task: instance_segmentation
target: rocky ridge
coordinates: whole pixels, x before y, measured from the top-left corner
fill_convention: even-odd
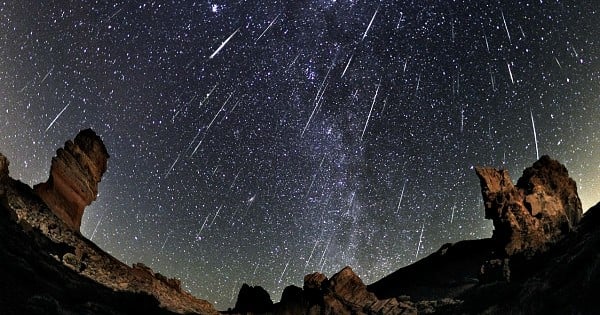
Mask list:
[[[324,274],[316,273],[305,276],[303,288],[290,286],[285,289],[280,300],[265,312],[250,312],[265,314],[509,314],[595,314],[599,308],[595,306],[594,291],[600,289],[600,256],[597,249],[600,244],[600,204],[583,215],[575,184],[563,165],[545,156],[525,170],[515,186],[507,171],[490,168],[477,168],[476,172],[480,179],[486,218],[493,220],[495,230],[491,238],[465,241],[443,245],[438,251],[367,286],[348,266],[329,279]],[[237,308],[228,313],[241,314],[249,313],[249,309]],[[577,290],[578,284],[586,290]]]
[[[96,198],[97,185],[106,168],[107,153],[103,144],[92,130],[84,130],[78,134],[74,142],[67,141],[64,149],[59,149],[57,155],[53,160],[50,178],[46,183],[36,186],[35,190],[24,184],[11,178],[8,173],[8,160],[0,153],[0,199],[3,207],[33,241],[41,244],[39,249],[45,257],[50,257],[57,263],[79,275],[82,282],[92,281],[115,292],[147,294],[157,300],[157,312],[159,304],[162,309],[178,313],[213,314],[218,313],[210,303],[195,297],[182,289],[180,281],[176,279],[170,279],[158,273],[153,272],[150,268],[140,263],[129,266],[121,262],[104,251],[79,233],[79,225],[84,206]],[[60,304],[60,299],[53,298]],[[34,269],[31,274],[36,274]]]

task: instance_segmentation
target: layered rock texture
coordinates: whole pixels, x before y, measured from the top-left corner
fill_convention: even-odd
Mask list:
[[[562,237],[572,231],[581,218],[582,214],[582,208],[577,192],[575,181],[569,177],[567,169],[557,161],[544,155],[541,159],[525,170],[515,186],[512,182],[507,170],[499,170],[491,168],[477,168],[476,172],[480,180],[485,208],[485,218],[493,220],[494,229],[492,238],[504,251],[508,255],[523,254],[529,256],[546,250],[549,244],[554,243]]]
[[[477,168],[476,172],[480,179],[485,206],[485,217],[493,220],[495,230],[491,238],[465,241],[444,245],[436,252],[408,266],[402,268],[367,287],[348,266],[329,279],[324,275],[319,273],[306,275],[303,288],[292,286],[285,288],[279,303],[263,314],[597,314],[600,310],[595,301],[595,292],[600,289],[600,204],[589,210],[583,218],[575,183],[568,175],[566,168],[558,162],[545,156],[523,172],[522,176],[514,186],[507,171],[490,168]],[[230,313],[244,313],[242,309]]]
[[[75,231],[79,231],[84,208],[97,198],[98,190],[98,184],[107,168],[107,162],[109,155],[101,139],[91,129],[81,130],[74,140],[66,142],[64,148],[58,148],[56,156],[52,160],[49,178],[47,182],[39,184],[34,187],[35,192],[58,217],[69,227]]]
[[[84,130],[71,142],[67,142],[64,149],[59,149],[57,155],[53,160],[50,178],[47,183],[37,186],[35,191],[24,184],[9,177],[7,159],[0,153],[0,241],[0,313],[5,314],[167,314],[171,313],[190,314],[218,314],[211,304],[195,297],[182,289],[180,280],[168,278],[139,263],[129,267],[101,249],[78,232],[83,207],[95,199],[100,178],[106,169],[107,154],[101,140],[90,130]]]

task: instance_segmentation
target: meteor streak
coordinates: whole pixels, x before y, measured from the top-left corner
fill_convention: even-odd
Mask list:
[[[216,49],[214,53],[209,56],[209,59],[211,59],[215,57],[224,47],[234,36],[235,34],[239,32],[240,28],[238,28]]]

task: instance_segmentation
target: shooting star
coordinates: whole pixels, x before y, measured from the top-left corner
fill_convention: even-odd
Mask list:
[[[404,182],[401,192],[401,193],[397,207],[396,214],[398,214],[400,208],[404,193],[406,185],[406,184],[408,181],[408,179],[407,178]]]
[[[239,32],[240,28],[238,28],[216,49],[214,53],[209,56],[209,59],[211,59],[215,57],[224,47],[235,35],[235,34]]]
[[[200,237],[200,233],[201,234],[203,230],[206,225],[207,222],[210,215],[211,214],[208,214],[205,219],[204,222],[201,227],[199,231],[196,236],[197,241]]]
[[[40,84],[44,82],[51,74],[54,68],[54,64],[51,68],[45,75],[40,82]]]
[[[253,275],[255,275],[260,265],[259,261],[258,263],[257,261],[255,268],[253,272]]]
[[[93,240],[94,237],[98,228],[102,221],[106,213],[104,213],[100,218],[96,225],[90,238],[90,241]]]
[[[576,58],[579,58],[579,56],[576,50],[572,44],[571,45],[571,49],[572,49],[574,53]]]
[[[415,95],[417,93],[420,85],[421,75],[422,74],[419,74],[416,87],[415,91]]]
[[[525,34],[521,25],[519,25],[519,28],[521,32],[523,38],[526,38]]]
[[[485,45],[486,43],[487,52],[490,53],[490,49],[489,44],[487,37],[486,33],[485,35],[484,33]]]
[[[70,105],[70,101],[57,115],[48,126],[45,130],[44,132],[46,133],[53,125],[57,120],[63,113],[68,107]]]
[[[199,106],[202,106],[208,99],[217,87],[220,84],[216,83],[218,84],[215,84],[207,94],[203,100],[201,101]]]
[[[320,260],[319,265],[323,264],[325,257],[325,255],[328,249],[328,245],[329,246],[332,239],[333,235],[329,238],[329,240],[323,252],[322,256]]]
[[[514,84],[514,80],[510,65],[510,63],[507,63],[507,67],[508,67],[509,74],[512,84]]]
[[[294,59],[292,61],[287,67],[285,71],[286,72],[295,64],[300,55],[300,53],[298,53]]]
[[[318,238],[314,245],[312,250],[309,256],[309,258],[308,258],[304,267],[304,269],[305,271],[307,267],[310,262],[310,260],[311,260],[315,250],[320,240]]]
[[[492,71],[491,66],[488,65],[488,67],[490,75],[490,79],[492,87],[492,90],[495,91],[496,91],[495,85],[495,81]]]
[[[256,44],[263,36],[272,26],[280,15],[279,13],[270,23],[267,27],[260,35],[255,41],[254,43]]]
[[[229,188],[232,189],[236,182],[240,174],[241,170],[239,170],[235,176],[234,179],[231,184]]]
[[[110,16],[106,21],[107,22],[109,21],[122,11],[123,8],[120,8]]]
[[[380,86],[380,81],[377,85],[377,87],[372,103],[367,119],[361,135],[360,140],[362,141],[366,130],[374,107]]]
[[[218,116],[230,99],[234,93],[235,91],[231,93],[230,94],[229,96],[226,100],[221,107],[217,112],[207,127],[205,131],[205,132],[204,136],[196,146],[190,156],[190,157],[194,155],[195,154],[202,143],[212,125]]]
[[[463,133],[464,129],[464,109],[461,108],[461,123],[460,132]]]
[[[558,59],[556,58],[558,57],[554,57],[555,60],[559,67],[560,68],[562,69],[562,67]]]
[[[537,136],[534,119],[531,109],[530,110],[530,114],[532,125],[532,126],[534,137],[536,152],[536,156],[537,160],[539,160],[539,156],[538,143]]]
[[[223,205],[220,205],[220,206],[217,211],[210,224],[212,226],[214,222],[219,214],[219,213],[223,207]]]
[[[450,221],[450,224],[454,223],[453,222],[454,215],[455,213],[456,205],[453,205],[452,210]]]
[[[351,55],[341,75],[341,77],[342,79],[345,74],[352,60],[353,56],[354,55]]]
[[[167,234],[167,235],[162,245],[158,255],[160,258],[160,255],[162,252],[167,242],[169,237],[170,237],[171,233]]]
[[[422,239],[424,231],[424,223],[423,223],[419,239],[418,246],[416,252],[415,259],[417,259],[421,246],[422,242]]]
[[[278,283],[281,283],[282,281],[282,279],[284,275],[291,260],[291,257],[286,264],[282,273],[279,279]]]
[[[503,12],[501,9],[501,13],[503,21],[507,35],[510,43],[512,43],[510,34],[508,28],[507,23],[503,14]]]
[[[165,178],[167,178],[174,168],[176,164],[179,160],[181,156],[181,153],[180,153],[172,164],[169,169],[166,173],[164,177]]]
[[[302,131],[301,136],[302,138],[306,131],[312,119],[320,104],[320,101],[322,98],[328,85],[329,84],[325,84],[327,80],[332,67],[330,67],[319,88],[315,97],[315,104],[310,116],[307,122]]]
[[[379,8],[377,8],[370,21],[367,27],[367,28],[364,33],[361,40],[364,40],[366,37],[370,29],[375,18]]]

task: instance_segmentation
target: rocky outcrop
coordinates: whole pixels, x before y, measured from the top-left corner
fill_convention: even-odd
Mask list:
[[[516,186],[512,183],[508,171],[491,168],[477,168],[476,172],[480,180],[485,209],[485,218],[493,220],[494,230],[492,238],[497,244],[508,256],[519,254],[530,256],[546,250],[549,244],[554,243],[571,231],[581,218],[582,214],[581,203],[577,194],[575,181],[570,178],[566,169],[563,165],[547,156],[545,156],[524,171]]]
[[[323,309],[326,314],[416,314],[417,309],[414,305],[400,302],[395,298],[379,300],[373,293],[368,291],[366,286],[358,276],[354,273],[350,267],[345,267],[328,281],[322,283],[321,290],[326,291],[323,298],[324,304]]]
[[[280,301],[269,314],[567,314],[597,314],[594,291],[600,289],[600,258],[597,249],[600,243],[600,204],[586,213],[583,218],[575,183],[568,175],[566,167],[545,156],[524,171],[517,184],[513,184],[507,171],[490,168],[476,168],[481,182],[486,217],[493,220],[495,229],[491,238],[463,241],[453,244],[445,244],[436,252],[368,286],[348,267],[328,279],[324,274],[315,273],[305,276],[303,288],[292,286],[285,288]]]
[[[358,315],[369,314],[380,314],[385,315],[426,313],[434,307],[440,307],[440,305],[452,305],[460,302],[450,299],[446,299],[438,301],[425,301],[414,303],[405,298],[399,299],[395,298],[379,299],[372,293],[350,267],[345,267],[329,279],[321,273],[315,273],[305,276],[303,288],[292,286],[287,287],[283,292],[280,302],[265,311],[252,313],[271,314],[319,314],[323,315],[354,314]],[[235,314],[243,314],[246,312],[237,306],[240,302],[239,299],[235,310],[228,313]],[[244,286],[241,291],[248,290],[249,286]]]
[[[63,148],[57,149],[57,155],[52,160],[50,174],[47,182],[36,185],[34,189],[36,193],[56,215],[66,223],[72,230],[79,231],[84,208],[97,198],[98,190],[98,184],[107,168],[107,162],[109,155],[101,139],[90,128],[79,132],[74,141],[68,140]]]
[[[269,296],[268,292],[259,286],[249,286],[248,284],[244,283],[240,289],[234,310],[234,312],[241,313],[263,313],[271,311],[273,307],[273,303]]]
[[[140,263],[129,266],[119,261],[74,230],[78,229],[80,217],[58,217],[69,213],[60,211],[67,209],[80,211],[71,213],[81,215],[84,206],[96,196],[97,185],[106,168],[106,151],[99,138],[90,130],[84,130],[71,142],[67,142],[64,149],[60,149],[53,161],[51,175],[47,183],[38,186],[35,192],[28,186],[9,177],[7,159],[0,153],[0,270],[0,309],[3,313],[12,314],[166,314],[173,313],[214,315],[219,314],[209,302],[199,299],[182,289],[180,280],[168,278]],[[70,208],[55,208],[61,206]]]

